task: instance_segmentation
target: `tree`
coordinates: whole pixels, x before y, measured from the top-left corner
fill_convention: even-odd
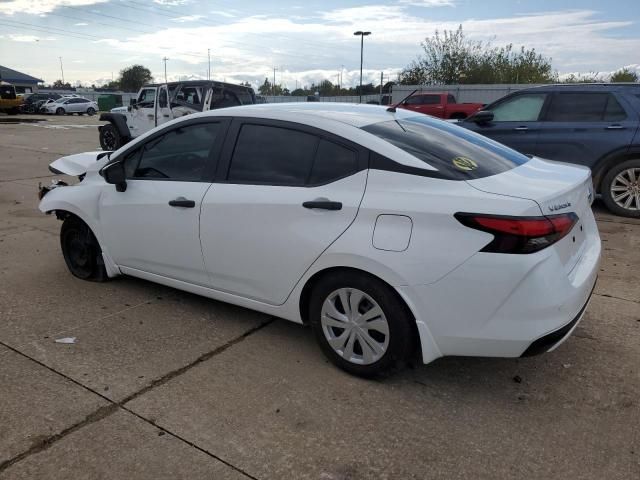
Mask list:
[[[550,59],[538,54],[535,50],[522,47],[518,50],[511,44],[501,47],[493,47],[490,42],[474,41],[465,37],[461,26],[455,31],[445,31],[441,35],[437,30],[433,37],[427,38],[421,44],[424,53],[406,67],[400,75],[401,84],[456,84],[465,83],[469,84],[488,83],[547,83],[555,80]]]
[[[572,73],[570,74],[562,80],[562,83],[595,83],[602,82],[602,80],[597,72],[591,72],[587,74],[576,74]]]
[[[610,79],[611,82],[634,82],[632,83],[638,82],[639,78],[637,73],[632,71],[625,67],[618,71],[613,74]]]
[[[268,78],[265,78],[265,82],[257,89],[261,95],[283,95],[283,87],[280,85],[274,85],[270,82],[269,82]]]
[[[55,89],[70,89],[72,88],[70,84],[71,83],[63,83],[62,80],[58,79],[50,86]]]
[[[118,82],[121,89],[126,92],[137,92],[143,85],[151,82],[153,78],[149,69],[141,65],[134,65],[120,71]]]

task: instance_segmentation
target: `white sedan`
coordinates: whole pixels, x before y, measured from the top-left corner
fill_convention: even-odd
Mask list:
[[[82,97],[62,97],[54,102],[48,103],[44,105],[45,112],[49,114],[55,114],[59,115],[77,113],[80,115],[85,113],[89,115],[94,115],[98,110],[98,106],[96,102]]]
[[[70,273],[85,280],[105,280],[123,273],[312,326],[323,352],[338,366],[356,375],[371,376],[387,372],[417,357],[425,363],[446,355],[519,357],[549,351],[565,340],[580,321],[596,282],[601,248],[598,230],[590,207],[593,192],[589,169],[527,157],[472,132],[425,115],[374,106],[318,103],[244,106],[205,112],[170,122],[143,135],[113,153],[91,152],[62,158],[50,165],[53,172],[81,176],[79,184],[42,191],[41,212],[54,213],[62,220],[61,248]]]

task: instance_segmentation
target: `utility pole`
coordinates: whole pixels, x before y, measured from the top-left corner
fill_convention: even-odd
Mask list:
[[[61,56],[59,57],[60,63],[61,73],[62,79],[62,81],[63,87],[65,83],[64,78],[64,74],[62,61],[62,57]]]
[[[339,88],[341,91],[343,84],[343,75],[344,65],[341,65],[340,74]]]
[[[356,36],[361,36],[361,43],[360,74],[360,78],[359,99],[359,103],[362,103],[362,87],[363,65],[363,42],[364,36],[368,36],[372,33],[368,31],[357,31],[353,33]]]
[[[211,80],[211,64],[210,49],[208,49],[208,80]]]
[[[166,57],[163,57],[164,67],[164,71],[165,83],[167,83],[167,61],[170,59]]]
[[[274,97],[276,94],[276,70],[278,70],[278,68],[277,67],[273,67],[273,77],[272,92]]]

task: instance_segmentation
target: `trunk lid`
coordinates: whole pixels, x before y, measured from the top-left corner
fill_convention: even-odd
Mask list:
[[[581,257],[586,247],[585,242],[590,234],[597,233],[597,229],[591,208],[594,195],[590,169],[584,167],[534,158],[528,162],[504,173],[487,177],[466,181],[474,188],[489,193],[532,200],[537,203],[543,215],[548,216],[573,212],[578,216],[578,220],[571,232],[550,248],[555,248],[568,275]]]

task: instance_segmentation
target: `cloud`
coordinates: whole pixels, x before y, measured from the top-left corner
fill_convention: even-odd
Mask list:
[[[90,24],[83,22],[78,22],[80,23],[75,23],[74,26],[87,26]]]
[[[182,23],[190,22],[199,20],[200,19],[204,18],[204,16],[202,15],[186,15],[188,16],[183,16],[170,19],[175,22]]]
[[[228,18],[234,18],[237,16],[236,15],[227,11],[215,10],[210,11],[211,14],[222,16]]]
[[[413,6],[429,8],[438,7],[451,7],[455,6],[455,0],[400,0],[399,3]]]
[[[108,0],[10,0],[1,3],[0,14],[11,15],[18,13],[40,15],[52,12],[54,10],[59,7],[72,6],[84,6],[107,2]]]
[[[40,40],[47,41],[53,41],[57,40],[56,37],[39,37],[35,35],[12,34],[8,34],[7,36],[2,38],[7,38],[13,41],[26,43],[39,42]]]
[[[153,0],[153,2],[160,5],[169,6],[175,6],[184,5],[190,3],[190,0]]]

